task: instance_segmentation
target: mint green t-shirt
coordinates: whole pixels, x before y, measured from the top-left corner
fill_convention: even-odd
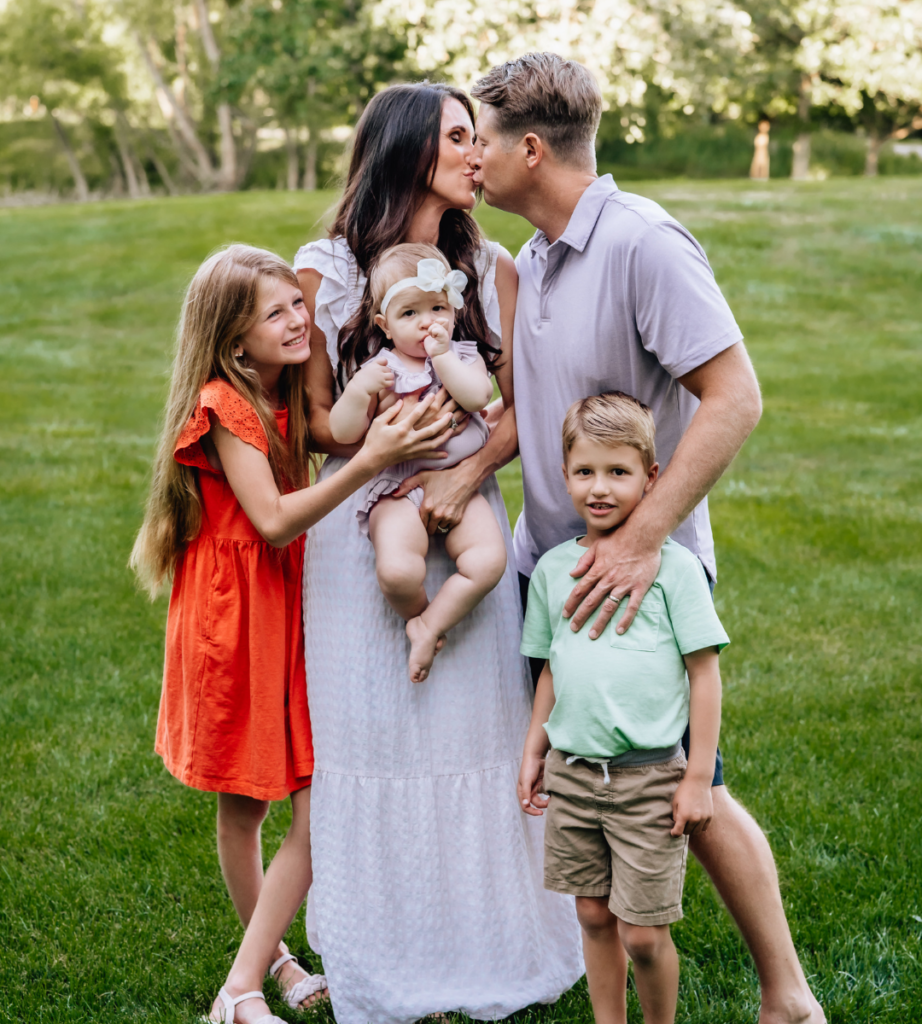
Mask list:
[[[549,550],[539,561],[531,577],[521,650],[523,655],[550,660],[556,703],[545,728],[553,748],[585,757],[616,757],[630,750],[666,748],[679,742],[689,719],[689,685],[682,655],[709,647],[725,648],[729,641],[714,608],[704,570],[698,558],[683,546],[669,539],[663,547],[661,568],[629,629],[619,637],[614,628],[627,607],[626,599],[598,639],[590,641],[588,625],[575,634],[561,612],[576,581],[569,574],[585,551],[574,539]]]

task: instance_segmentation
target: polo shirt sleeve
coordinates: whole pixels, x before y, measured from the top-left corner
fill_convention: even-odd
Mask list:
[[[721,650],[729,644],[730,640],[722,625],[716,612],[704,570],[699,560],[691,555],[684,570],[679,573],[674,583],[664,588],[668,612],[676,642],[682,655],[710,647],[716,647]]]
[[[530,579],[522,640],[520,651],[523,655],[543,659],[549,659],[554,630],[550,621],[547,579],[545,569],[540,560]]]
[[[633,244],[627,263],[627,289],[632,298],[636,324],[643,347],[653,355],[673,378],[678,378],[695,369],[742,339],[742,334],[728,305],[717,284],[703,249],[684,227],[670,218],[649,224]]]

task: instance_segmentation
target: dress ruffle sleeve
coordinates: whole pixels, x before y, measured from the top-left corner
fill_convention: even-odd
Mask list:
[[[190,418],[177,440],[173,457],[180,463],[215,473],[201,446],[200,440],[211,428],[209,409],[214,411],[222,425],[242,440],[256,448],[268,457],[269,451],[268,438],[256,411],[228,382],[221,380],[212,380],[202,389]]]
[[[467,364],[474,363],[479,355],[476,341],[464,339],[450,341],[451,348],[459,358],[462,363]]]
[[[497,243],[484,241],[474,261],[480,282],[479,291],[488,327],[494,337],[490,340],[495,347],[500,348],[502,340],[502,330],[499,301],[495,285],[496,266],[500,252],[507,252]]]
[[[324,334],[331,365],[335,368],[338,364],[338,337],[340,329],[359,306],[366,279],[344,238],[339,236],[332,239],[323,239],[309,243],[298,250],[293,264],[294,270],[313,269],[323,277],[315,299],[314,321]]]

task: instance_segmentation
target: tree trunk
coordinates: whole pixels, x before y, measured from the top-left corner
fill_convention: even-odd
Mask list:
[[[286,127],[285,129],[287,160],[287,167],[286,186],[288,191],[294,191],[298,189],[299,160],[297,145],[297,138],[295,132]]]
[[[140,199],[141,191],[121,117],[117,115],[114,135],[119,153],[129,197],[133,199]]]
[[[138,155],[136,151],[132,148],[130,152],[135,165],[138,180],[142,197],[150,197],[152,193],[144,162]]]
[[[218,175],[218,187],[224,191],[235,190],[238,186],[238,173],[236,144],[233,133],[233,126],[230,105],[225,101],[219,103],[217,109],[220,138],[220,167]],[[195,0],[201,38],[206,55],[212,68],[213,73],[217,76],[220,70],[220,52],[212,29],[206,0]]]
[[[305,161],[302,183],[303,190],[309,191],[313,191],[317,189],[317,169],[318,147],[315,129],[311,129],[308,141],[306,146]]]
[[[86,202],[89,198],[89,189],[75,152],[63,127],[52,112],[50,117],[59,140],[64,150],[74,182],[77,201]]]
[[[166,117],[165,121],[167,130],[173,149],[182,169],[192,181],[199,181],[199,169],[189,156],[187,148],[179,136],[171,117]]]
[[[153,147],[148,147],[147,152],[156,169],[158,174],[167,190],[169,196],[176,196],[178,192],[170,174],[163,162]]]
[[[308,123],[308,140],[306,148],[305,163],[302,184],[303,190],[314,191],[317,187],[317,167],[318,147],[317,142],[319,132],[315,125]],[[306,88],[307,101],[309,105],[313,104],[317,86],[316,79],[312,76],[307,79]]]
[[[112,175],[110,181],[110,193],[119,198],[125,195],[125,183],[121,164],[113,152],[110,149],[108,154]]]
[[[793,158],[791,178],[795,180],[805,180],[809,177],[811,142],[811,136],[808,130],[812,100],[812,81],[809,75],[803,75],[801,79],[800,92],[798,107],[798,117],[803,127],[793,147]]]
[[[866,154],[866,159],[864,171],[865,176],[878,176],[879,155],[884,141],[876,130],[868,132]]]
[[[196,178],[203,187],[210,187],[214,182],[215,175],[210,157],[198,137],[193,124],[171,89],[167,86],[159,69],[153,59],[149,49],[140,35],[135,35],[145,63],[159,93],[165,98],[170,109],[179,135],[195,157],[196,168],[194,172]]]
[[[238,173],[236,144],[234,138],[230,104],[220,103],[217,109],[220,134],[220,167],[218,177],[219,188],[223,191],[235,190],[238,186]]]
[[[793,160],[791,176],[792,180],[805,180],[809,177],[811,146],[811,135],[808,131],[799,135],[793,146]]]

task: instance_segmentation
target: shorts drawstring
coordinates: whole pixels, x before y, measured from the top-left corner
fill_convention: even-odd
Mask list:
[[[606,785],[611,783],[608,768],[610,758],[602,758],[584,757],[577,755],[572,755],[567,758],[565,763],[569,766],[579,759],[593,764],[601,764],[603,767],[603,779]]]

